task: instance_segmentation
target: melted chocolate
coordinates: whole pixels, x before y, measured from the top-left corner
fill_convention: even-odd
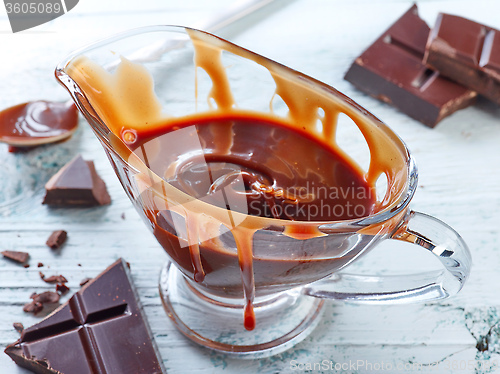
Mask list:
[[[363,174],[344,157],[326,144],[322,144],[306,134],[286,127],[279,122],[270,122],[256,116],[227,116],[219,118],[202,118],[195,121],[166,123],[164,128],[158,127],[156,133],[149,131],[146,136],[136,131],[135,144],[128,144],[155,174],[163,177],[170,185],[199,200],[229,211],[260,217],[294,221],[335,221],[359,218],[373,213],[375,206],[373,187],[368,184]],[[164,248],[188,276],[224,297],[241,297],[241,281],[247,303],[245,310],[245,326],[251,330],[255,324],[251,303],[256,289],[276,290],[275,283],[289,286],[304,280],[304,272],[313,281],[346,264],[352,257],[328,260],[318,258],[330,256],[334,249],[324,238],[309,243],[308,256],[298,259],[291,258],[272,247],[287,248],[294,252],[304,241],[285,237],[281,231],[268,232],[248,230],[245,235],[233,236],[229,231],[221,236],[222,246],[205,239],[195,214],[187,212],[184,217],[168,209],[160,210],[154,208],[146,213],[154,228],[154,234]],[[141,205],[149,209],[156,205],[149,189],[141,195]],[[190,247],[188,252],[181,247]]]
[[[55,142],[59,141],[68,137],[76,130],[78,123],[78,112],[76,106],[71,103],[65,103],[42,101],[35,101],[17,105],[0,111],[0,140],[15,146],[26,147]]]

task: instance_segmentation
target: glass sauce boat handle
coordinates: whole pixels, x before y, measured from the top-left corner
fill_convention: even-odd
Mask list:
[[[358,275],[339,272],[327,278],[308,285],[303,289],[304,293],[311,296],[341,300],[359,303],[380,304],[399,304],[430,301],[443,299],[456,294],[463,286],[470,273],[472,259],[467,245],[457,232],[448,225],[437,219],[428,215],[411,211],[402,226],[392,234],[390,238],[418,245],[434,254],[440,261],[444,269],[415,274],[378,276]]]

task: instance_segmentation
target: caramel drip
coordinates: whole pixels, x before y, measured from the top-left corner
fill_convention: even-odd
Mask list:
[[[205,275],[202,264],[201,259],[199,244],[199,234],[198,227],[199,229],[200,220],[196,214],[191,214],[186,211],[185,215],[186,219],[187,236],[191,260],[193,266],[194,280],[199,283],[203,282]]]
[[[199,39],[194,39],[193,37],[192,41],[196,51],[194,59],[194,62],[197,68],[203,69],[209,76],[213,84],[207,99],[210,106],[211,104],[210,99],[213,99],[216,103],[219,110],[228,110],[232,108],[235,103],[230,86],[229,80],[222,65],[221,60],[223,49],[214,46]]]
[[[250,229],[242,226],[232,230],[237,247],[238,253],[238,260],[240,268],[245,301],[244,312],[244,328],[250,331],[254,329],[256,324],[254,309],[253,304],[255,293],[255,285],[253,267],[253,252],[252,248],[253,244],[253,237],[257,229]]]
[[[154,91],[154,84],[152,75],[144,66],[132,62],[122,57],[115,71],[110,73],[102,66],[84,56],[79,56],[67,66],[67,74],[78,83],[80,89],[89,99],[100,118],[112,132],[121,138],[123,130],[140,130],[160,123],[166,118],[162,113],[162,106]]]
[[[310,224],[302,223],[297,225],[287,225],[284,230],[283,234],[292,238],[300,240],[304,240],[328,235],[320,231],[317,224]]]

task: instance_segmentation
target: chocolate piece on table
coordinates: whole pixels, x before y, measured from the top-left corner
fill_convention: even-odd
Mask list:
[[[418,6],[414,5],[356,59],[347,72],[344,78],[363,91],[380,100],[392,105],[413,118],[433,128],[440,120],[458,110],[471,105],[477,96],[476,92],[468,89],[442,76],[437,72],[426,67],[423,62],[426,44],[430,29],[426,23],[418,16]]]
[[[427,48],[424,60],[428,65],[440,71],[441,74],[475,91],[500,105],[500,31],[461,17],[440,13],[434,27],[431,31],[427,43]]]
[[[24,330],[24,327],[22,323],[18,322],[14,322],[13,325],[14,329],[20,333]]]
[[[125,262],[119,259],[98,276],[89,282],[68,301],[39,323],[24,330],[19,341],[7,347],[5,351],[17,364],[36,373],[138,373],[151,374],[164,372],[161,360],[156,349]]]
[[[29,313],[37,314],[39,312],[43,309],[43,304],[37,301],[34,300],[29,303],[25,304],[23,307],[23,311]]]
[[[85,277],[87,278],[82,279],[81,283],[80,281],[80,286],[84,286],[85,285],[94,278]]]
[[[58,249],[64,244],[67,238],[67,232],[63,230],[56,230],[51,234],[46,242],[46,245],[53,249],[53,250]]]
[[[50,303],[55,303],[59,302],[60,296],[57,292],[47,291],[46,291],[39,294],[35,294],[31,296],[34,302],[37,302],[43,305],[43,304]]]
[[[6,250],[1,252],[2,255],[6,258],[21,264],[27,262],[30,256],[29,253],[25,252],[17,251]]]
[[[88,206],[105,205],[110,204],[111,200],[104,182],[98,175],[92,161],[85,161],[79,154],[55,174],[46,184],[46,194],[42,204],[61,206]]]
[[[64,284],[57,284],[56,287],[56,292],[57,292],[61,295],[63,295],[67,293],[70,289],[69,287]]]
[[[62,275],[54,275],[47,277],[43,274],[44,273],[39,272],[42,279],[43,280],[47,283],[59,283],[59,284],[68,282],[66,278]]]

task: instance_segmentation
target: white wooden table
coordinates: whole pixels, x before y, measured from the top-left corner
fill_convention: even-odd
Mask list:
[[[412,5],[410,0],[306,0],[280,1],[278,8],[219,33],[230,40],[330,84],[354,99],[387,123],[403,138],[415,156],[420,170],[419,188],[413,201],[413,208],[440,218],[459,231],[471,248],[474,265],[470,280],[459,295],[444,302],[423,305],[372,307],[329,302],[319,327],[304,341],[289,351],[267,359],[240,361],[194,346],[178,333],[164,313],[157,290],[157,277],[166,256],[132,208],[97,141],[83,119],[77,134],[67,142],[34,150],[25,154],[8,154],[6,145],[0,144],[0,249],[25,250],[32,254],[28,270],[5,260],[0,260],[0,349],[16,340],[19,334],[11,327],[14,321],[30,326],[41,318],[23,313],[22,308],[31,293],[53,289],[39,278],[39,269],[48,275],[63,274],[68,278],[71,291],[62,301],[78,289],[81,278],[95,276],[120,255],[131,263],[133,275],[168,373],[283,373],[302,372],[313,364],[343,365],[344,372],[397,372],[478,373],[500,371],[488,368],[488,364],[500,363],[500,304],[500,125],[500,108],[481,99],[476,106],[461,111],[446,119],[434,129],[429,129],[394,109],[362,94],[342,78],[353,59]],[[137,26],[160,24],[203,25],[203,21],[222,12],[235,2],[228,0],[153,0],[147,1],[81,0],[74,10],[48,24],[17,34],[11,33],[5,10],[0,5],[0,108],[35,99],[67,100],[68,96],[52,77],[55,65],[75,48],[113,33]],[[98,171],[107,183],[113,201],[111,206],[86,209],[50,209],[41,204],[44,183],[56,170],[77,153],[95,161]],[[465,16],[500,29],[500,2],[493,0],[429,0],[419,2],[420,14],[431,26],[439,10]],[[400,243],[384,243],[356,265],[354,270],[405,272],[435,260]],[[54,229],[66,229],[70,239],[59,253],[53,252],[43,244]],[[0,354],[0,373],[25,373],[4,354]],[[482,352],[475,347],[489,331],[489,349]],[[336,372],[323,366],[310,372]],[[37,262],[45,263],[43,268],[37,268]]]

